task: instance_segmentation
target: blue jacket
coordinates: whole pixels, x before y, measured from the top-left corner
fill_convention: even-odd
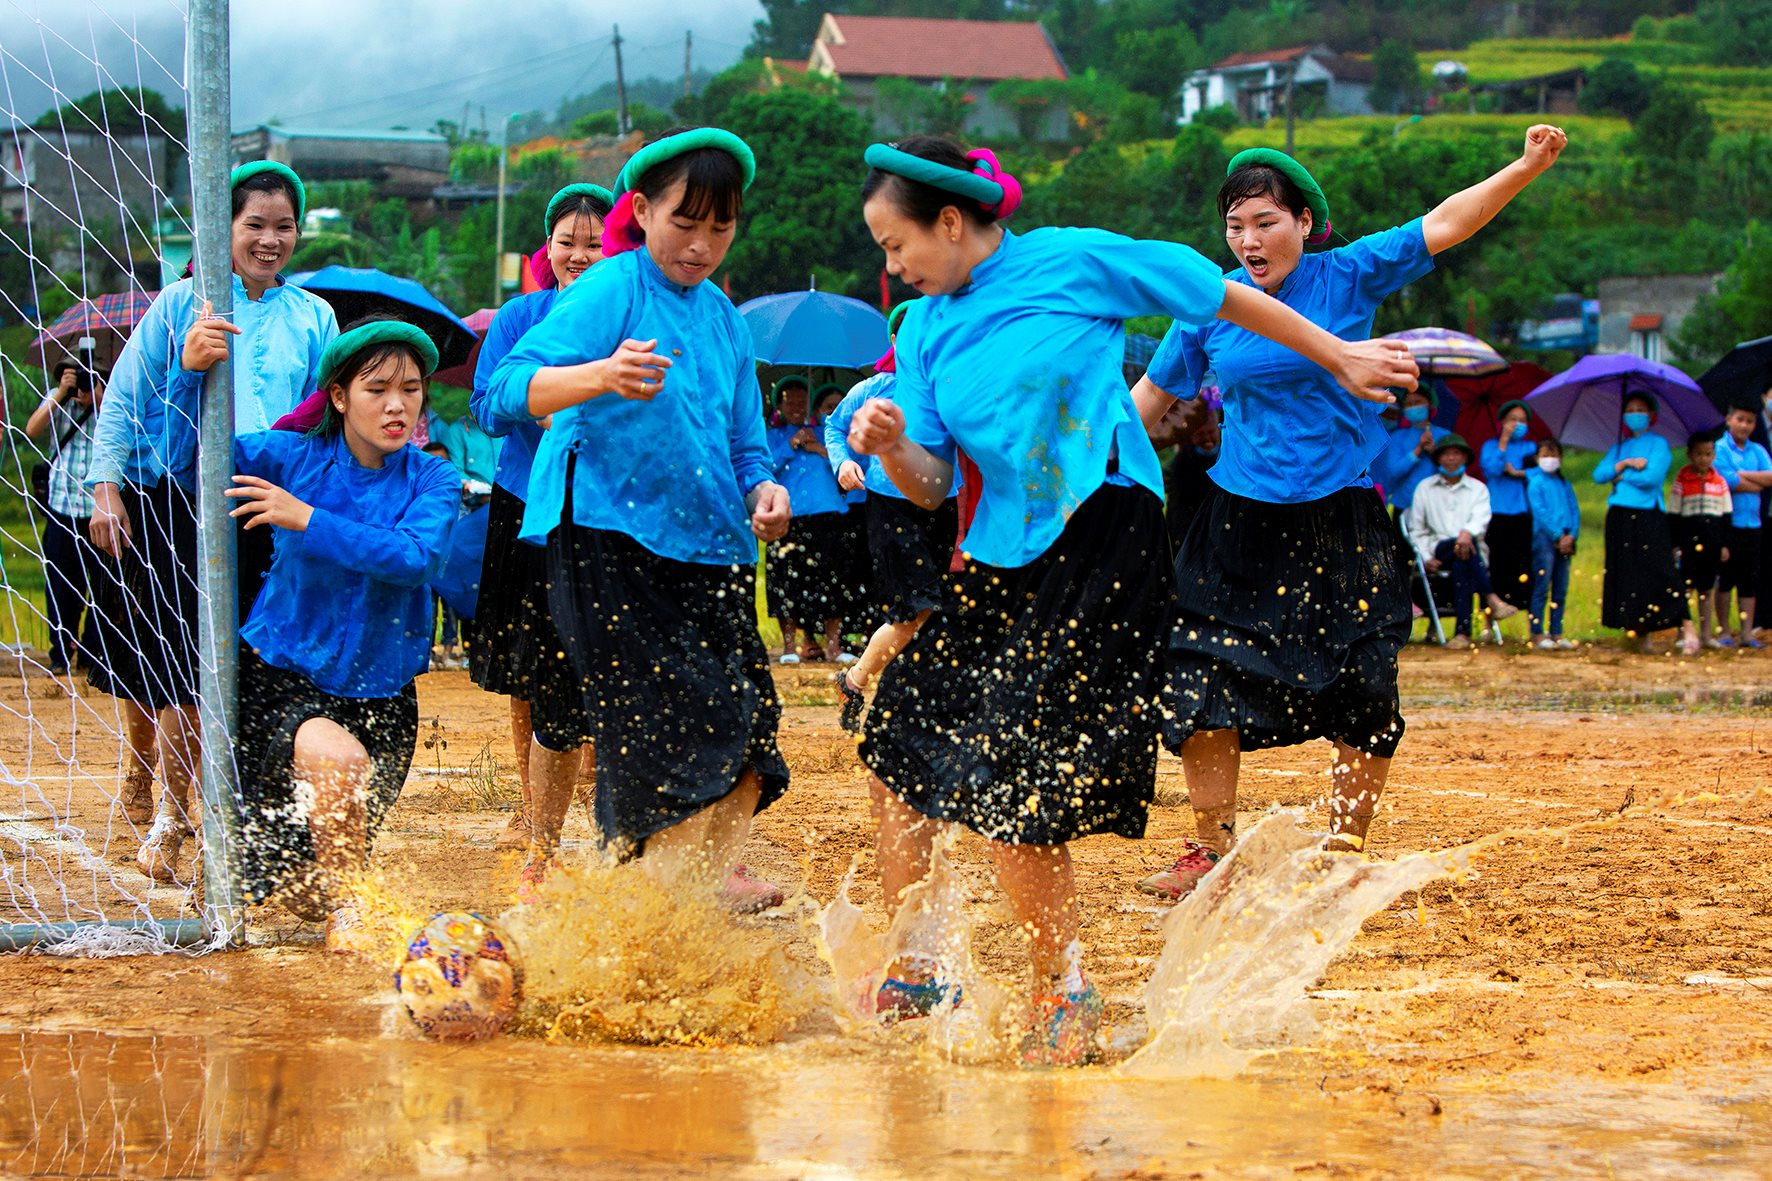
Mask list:
[[[187,491],[195,491],[198,418],[204,374],[182,368],[184,337],[202,309],[191,279],[181,279],[159,293],[136,326],[115,365],[99,415],[86,485],[129,482],[150,487],[166,474]],[[332,307],[306,290],[284,283],[266,290],[258,301],[248,299],[240,277],[233,275],[233,322],[242,332],[230,338],[237,437],[267,429],[317,388],[319,358],[339,332]]]
[[[792,447],[792,438],[802,430],[810,430],[823,441],[821,427],[809,422],[804,424],[783,423],[770,426],[766,431],[773,465],[774,480],[788,490],[794,516],[799,517],[831,513],[846,514],[849,505],[825,457],[816,452]]]
[[[537,370],[608,358],[625,339],[658,339],[660,352],[672,361],[660,392],[651,401],[629,400],[609,392],[555,414],[536,451],[522,536],[529,541],[543,540],[560,522],[565,505],[567,460],[575,458],[572,498],[573,521],[581,526],[624,533],[655,554],[679,561],[723,565],[755,563],[757,546],[743,498],[772,475],[750,332],[720,287],[705,281],[685,288],[668,280],[643,247],[602,261],[559,295],[545,318],[528,331],[498,366],[488,387],[489,421],[528,417],[528,387]]]
[[[1415,449],[1419,443],[1421,430],[1419,425],[1404,424],[1392,431],[1386,441],[1383,449],[1370,465],[1372,477],[1382,484],[1390,503],[1400,511],[1407,511],[1412,504],[1415,488],[1424,480],[1433,475],[1435,468],[1431,453],[1416,455]],[[1430,425],[1431,436],[1436,443],[1449,432],[1444,428]]]
[[[234,448],[238,472],[266,479],[315,509],[305,532],[275,529],[274,560],[262,591],[240,635],[268,664],[301,674],[327,693],[352,699],[395,696],[428,666],[434,620],[429,582],[439,569],[460,504],[460,479],[450,463],[410,445],[393,452],[379,470],[361,466],[339,435],[329,439],[288,431],[266,431],[239,438]]]
[[[1536,444],[1522,438],[1502,448],[1498,440],[1485,441],[1480,452],[1480,464],[1484,479],[1490,488],[1492,513],[1496,515],[1516,515],[1529,512],[1527,481],[1525,476],[1518,477],[1506,475],[1504,469],[1507,464],[1528,475],[1535,469]]]
[[[1578,538],[1581,524],[1579,504],[1573,488],[1561,473],[1552,474],[1533,468],[1527,474],[1527,499],[1532,518],[1534,535],[1556,540],[1565,533]]]
[[[1772,455],[1761,445],[1750,438],[1742,447],[1736,447],[1732,436],[1725,432],[1715,445],[1715,468],[1730,486],[1733,506],[1731,524],[1738,529],[1756,529],[1761,527],[1761,509],[1762,493],[1758,491],[1743,491],[1738,488],[1739,473],[1746,471],[1760,472],[1772,470]]]
[[[526,501],[530,472],[543,432],[541,426],[526,411],[517,417],[499,416],[491,405],[490,384],[498,366],[527,331],[547,315],[561,289],[549,288],[521,296],[500,307],[480,348],[469,405],[474,417],[488,435],[505,440],[498,457],[494,483]]]
[[[1595,469],[1594,478],[1597,484],[1615,484],[1608,500],[1609,505],[1625,508],[1665,510],[1663,487],[1671,464],[1671,448],[1667,440],[1646,431],[1642,435],[1622,440],[1606,452]],[[1620,473],[1615,470],[1618,460],[1641,457],[1649,461],[1643,470],[1628,469]]]

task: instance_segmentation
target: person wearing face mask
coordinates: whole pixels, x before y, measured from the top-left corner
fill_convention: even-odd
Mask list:
[[[1489,490],[1492,514],[1487,540],[1491,577],[1497,593],[1515,607],[1525,607],[1530,603],[1532,586],[1532,520],[1527,499],[1527,476],[1536,461],[1536,446],[1527,436],[1531,413],[1524,401],[1512,400],[1501,407],[1497,438],[1483,443],[1478,458],[1482,477]]]
[[[1527,472],[1527,496],[1532,525],[1533,578],[1530,611],[1532,645],[1539,650],[1573,649],[1577,644],[1565,638],[1563,623],[1572,562],[1580,532],[1580,508],[1574,491],[1561,471],[1562,445],[1556,438],[1546,438],[1537,444],[1537,466]]]
[[[1361,850],[1404,729],[1397,689],[1397,660],[1413,624],[1405,553],[1374,489],[1373,464],[1386,447],[1381,406],[1342,396],[1322,370],[1228,323],[1173,326],[1134,393],[1148,422],[1213,370],[1225,397],[1225,446],[1210,476],[1215,486],[1175,559],[1181,606],[1172,636],[1165,744],[1181,755],[1198,835],[1168,869],[1143,879],[1140,889],[1170,899],[1188,894],[1235,841],[1237,787],[1242,751],[1332,740],[1331,849]],[[1329,238],[1329,201],[1303,164],[1274,149],[1249,149],[1232,158],[1217,203],[1228,245],[1241,265],[1227,281],[1266,292],[1335,335],[1353,339],[1370,333],[1380,303],[1433,269],[1435,256],[1469,239],[1558,158],[1568,139],[1559,127],[1536,125],[1528,130],[1521,158],[1412,221],[1315,254],[1304,249]]]
[[[91,682],[97,688],[156,712],[159,769],[164,790],[137,860],[143,872],[159,882],[177,881],[180,850],[194,823],[190,788],[197,761],[198,542],[195,503],[199,406],[205,372],[221,359],[232,355],[236,436],[268,429],[317,386],[322,353],[338,334],[336,318],[327,303],[279,277],[298,241],[307,196],[299,176],[282,164],[257,160],[231,173],[232,321],[215,318],[192,278],[176,281],[156,296],[119,356],[98,418],[87,482],[95,498],[90,530],[95,547],[121,561],[129,617],[120,624],[132,639]],[[241,616],[249,612],[271,557],[265,531],[243,533],[239,563]]]
[[[607,188],[581,183],[565,186],[552,196],[543,216],[547,243],[530,259],[531,272],[541,288],[503,304],[489,327],[476,364],[470,411],[488,435],[504,440],[493,476],[479,599],[468,651],[471,680],[483,689],[509,697],[512,735],[522,790],[522,804],[497,842],[499,848],[526,848],[533,809],[532,769],[540,764],[566,786],[547,791],[567,790],[589,771],[591,731],[579,686],[561,652],[562,645],[547,605],[546,549],[519,541],[534,458],[544,427],[530,416],[501,417],[491,403],[491,380],[499,365],[529,329],[544,319],[560,297],[577,279],[602,260],[604,227],[615,200]],[[563,747],[534,758],[537,735],[552,735]]]
[[[1450,650],[1471,648],[1473,598],[1480,598],[1495,619],[1507,618],[1518,610],[1494,592],[1487,564],[1485,537],[1491,520],[1490,495],[1486,485],[1466,473],[1472,456],[1470,446],[1457,434],[1448,434],[1435,445],[1432,456],[1436,471],[1417,486],[1405,521],[1408,536],[1430,575],[1444,571],[1451,575],[1454,634],[1445,644]]]
[[[1670,443],[1651,431],[1660,404],[1649,392],[1633,392],[1623,402],[1620,441],[1607,451],[1593,472],[1596,483],[1612,486],[1605,523],[1605,558],[1602,585],[1602,624],[1636,637],[1643,651],[1651,651],[1653,632],[1679,627],[1690,618],[1674,560],[1663,489],[1672,462]]]
[[[1415,488],[1433,472],[1432,449],[1449,431],[1430,422],[1437,407],[1437,394],[1431,387],[1423,386],[1405,396],[1395,425],[1385,442],[1384,448],[1372,462],[1371,470],[1374,480],[1382,485],[1400,532],[1402,518],[1411,505]]]
[[[1716,441],[1715,467],[1732,491],[1733,507],[1725,542],[1729,555],[1719,566],[1714,605],[1718,624],[1719,644],[1757,650],[1765,646],[1753,635],[1757,585],[1762,555],[1762,495],[1772,484],[1772,453],[1750,438],[1757,416],[1751,406],[1732,406],[1725,416],[1725,430]],[[1730,596],[1735,595],[1739,612],[1739,628],[1735,640],[1728,641]]]

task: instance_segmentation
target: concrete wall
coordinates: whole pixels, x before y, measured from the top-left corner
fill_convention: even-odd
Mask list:
[[[1599,282],[1599,296],[1601,307],[1599,353],[1641,353],[1640,347],[1633,347],[1633,335],[1629,327],[1632,317],[1641,314],[1662,316],[1663,355],[1655,359],[1666,360],[1665,343],[1677,333],[1681,323],[1692,311],[1699,298],[1715,291],[1719,274],[1608,278]]]
[[[965,134],[991,138],[1004,138],[1020,135],[1015,109],[1000,104],[990,97],[991,83],[977,83],[967,89],[971,99],[964,127]],[[876,133],[885,136],[905,135],[919,129],[904,127],[893,113],[880,108],[876,78],[844,78],[846,104],[872,120]],[[1038,137],[1047,142],[1062,142],[1069,136],[1069,115],[1063,105],[1055,103],[1038,125]]]

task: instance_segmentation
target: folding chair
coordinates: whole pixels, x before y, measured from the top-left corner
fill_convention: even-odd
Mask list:
[[[1414,559],[1416,570],[1421,581],[1434,637],[1437,643],[1444,647],[1446,638],[1436,598],[1436,589],[1443,589],[1450,579],[1448,574],[1430,574],[1418,550],[1412,544],[1408,547]],[[1477,606],[1476,610],[1489,620],[1489,632],[1494,643],[1499,645],[1504,642],[1499,623],[1489,616],[1484,608]]]

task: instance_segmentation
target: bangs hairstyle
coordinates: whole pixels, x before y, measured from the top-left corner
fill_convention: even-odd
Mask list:
[[[611,212],[612,206],[589,194],[580,194],[561,205],[548,227],[550,239],[562,221],[580,216],[592,217],[599,225],[605,224]]]
[[[380,371],[383,367],[407,361],[420,376],[422,395],[419,412],[421,417],[429,407],[430,377],[424,374],[424,360],[413,346],[404,342],[384,341],[364,347],[353,354],[341,365],[326,387],[325,413],[314,433],[326,438],[336,437],[342,430],[343,419],[333,404],[332,394],[335,389],[347,391],[358,377]],[[347,332],[368,324],[397,318],[385,316],[367,316],[354,321],[344,328]]]
[[[231,220],[237,220],[243,212],[252,193],[281,194],[288,200],[291,218],[295,217],[301,203],[294,188],[285,177],[274,173],[266,172],[252,176],[233,187],[231,194]]]
[[[669,215],[697,221],[710,217],[719,224],[734,223],[742,212],[745,176],[742,166],[729,152],[716,148],[697,148],[674,156],[652,167],[640,176],[634,186],[651,203],[656,203],[681,179],[685,181],[682,198]],[[696,129],[684,126],[669,129],[656,139],[662,139]]]
[[[1228,217],[1232,209],[1244,201],[1259,197],[1266,197],[1289,212],[1296,218],[1300,218],[1309,208],[1305,195],[1294,182],[1277,169],[1265,164],[1249,164],[1234,170],[1222,184],[1217,197],[1217,209],[1221,219]],[[1313,225],[1313,230],[1320,230],[1324,227]]]
[[[901,214],[921,226],[933,226],[944,208],[954,207],[966,218],[982,228],[998,221],[997,215],[984,209],[978,202],[952,192],[872,167],[864,180],[861,195],[863,205],[882,193]],[[974,171],[974,160],[968,159],[962,146],[947,136],[916,135],[897,141],[894,145],[898,150],[969,174]]]
[[[1548,436],[1538,441],[1537,448],[1540,451],[1544,451],[1547,447],[1555,451],[1559,456],[1563,454],[1563,447],[1559,439],[1552,436]]]

